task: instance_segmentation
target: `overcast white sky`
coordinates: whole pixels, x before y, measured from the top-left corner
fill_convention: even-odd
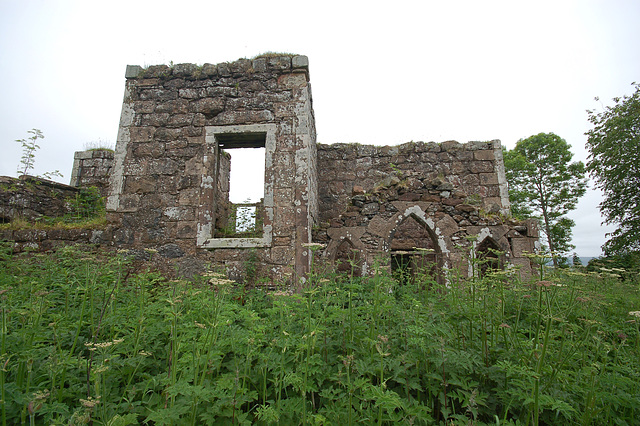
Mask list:
[[[14,140],[28,137],[27,130],[38,127],[45,135],[35,163],[35,174],[59,169],[69,182],[74,152],[91,142],[104,141],[115,145],[127,64],[150,65],[160,63],[220,63],[271,51],[305,54],[309,57],[318,139],[321,143],[354,142],[389,146],[409,141],[482,140],[500,139],[509,149],[519,140],[540,132],[554,132],[570,142],[576,160],[586,160],[584,132],[590,128],[585,110],[603,108],[593,97],[598,96],[606,106],[612,97],[633,93],[631,82],[640,81],[640,0],[514,1],[316,1],[142,1],[0,0],[0,175],[15,176],[22,150]],[[590,190],[571,217],[577,222],[573,241],[580,256],[599,256],[605,232],[597,206],[601,196]]]

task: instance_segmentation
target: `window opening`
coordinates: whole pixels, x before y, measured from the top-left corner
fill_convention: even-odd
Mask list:
[[[484,278],[488,273],[502,269],[501,264],[500,257],[502,253],[496,243],[491,238],[487,237],[477,246],[476,250],[479,267],[479,274],[480,278]]]
[[[264,202],[265,150],[265,133],[231,133],[216,135],[219,150],[218,157],[218,192],[219,196],[215,238],[261,238],[263,234]]]
[[[272,232],[274,208],[274,175],[271,171],[274,161],[276,142],[276,124],[249,124],[247,125],[207,126],[205,130],[206,149],[203,156],[204,172],[201,184],[201,202],[197,212],[198,216],[197,245],[201,248],[235,248],[270,247],[272,243]],[[249,158],[244,158],[243,151],[249,152]]]

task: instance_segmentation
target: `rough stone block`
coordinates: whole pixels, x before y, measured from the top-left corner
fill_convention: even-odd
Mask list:
[[[156,179],[152,177],[148,176],[127,176],[125,179],[124,192],[130,194],[138,194],[154,192],[156,191]]]
[[[291,63],[292,61],[290,56],[277,56],[273,57],[269,57],[267,60],[268,68],[272,70],[282,71],[291,69]]]
[[[132,79],[138,77],[143,70],[141,66],[137,65],[127,65],[126,67],[125,78],[130,79]]]
[[[474,157],[475,160],[486,161],[494,161],[495,159],[495,154],[493,150],[491,149],[485,149],[483,150],[478,150],[473,153]]]
[[[182,221],[178,223],[176,234],[176,238],[186,239],[190,238],[191,239],[195,238],[196,234],[197,226],[197,221]]]
[[[182,130],[178,128],[169,128],[161,127],[156,130],[152,138],[156,141],[174,141],[182,135]]]
[[[295,252],[294,248],[290,246],[278,246],[276,247],[272,247],[271,252],[271,261],[276,264],[283,265],[291,264],[294,258]]]
[[[194,64],[188,63],[183,63],[181,64],[177,64],[173,66],[173,70],[172,74],[175,76],[180,77],[189,77],[193,75],[196,71],[198,67]]]
[[[207,63],[205,63],[202,68],[202,71],[204,75],[211,77],[213,77],[217,75],[217,66],[213,64]]]
[[[142,126],[146,126],[161,127],[166,126],[170,117],[170,113],[154,113],[150,114],[144,114],[140,115],[140,122]]]
[[[184,206],[196,206],[199,204],[200,194],[200,188],[189,188],[181,191],[178,197],[178,201],[179,205]]]
[[[278,85],[286,89],[291,89],[295,88],[304,87],[307,85],[307,80],[305,75],[301,73],[294,73],[292,74],[287,74],[283,75],[278,78]]]
[[[197,99],[201,97],[201,94],[199,90],[191,88],[185,88],[183,89],[179,89],[178,91],[178,95],[180,98],[189,99]]]
[[[252,66],[255,72],[265,72],[267,69],[267,58],[263,57],[253,59]]]
[[[513,253],[514,258],[523,257],[523,253],[534,253],[534,240],[527,238],[513,238],[511,241],[512,255]]]
[[[173,114],[167,123],[167,127],[178,128],[188,126],[192,124],[194,118],[194,114]]]
[[[531,264],[528,258],[511,258],[509,262],[516,267],[521,278],[521,279],[525,280],[530,279],[532,275],[532,271]]]
[[[185,254],[184,250],[176,244],[169,243],[171,244],[166,244],[158,248],[158,254],[163,257],[170,258],[182,258]]]
[[[124,169],[124,176],[141,176],[147,174],[148,164],[148,160],[143,158],[138,161],[139,162],[133,163],[129,163],[125,164]]]
[[[162,174],[171,175],[175,174],[178,170],[178,161],[168,158],[160,158],[158,159],[153,159],[149,160],[148,169],[148,174]]]
[[[389,236],[392,230],[395,226],[395,222],[389,222],[385,220],[379,216],[375,216],[369,223],[367,230],[371,234],[386,238]]]
[[[471,161],[468,166],[470,172],[475,174],[484,173],[494,173],[494,168],[493,163],[489,161]]]
[[[309,61],[307,56],[301,55],[297,55],[299,56],[294,56],[292,59],[292,66],[294,69],[299,68],[308,68],[309,65]]]
[[[122,194],[119,199],[118,211],[125,213],[128,212],[135,212],[138,210],[140,203],[140,196],[137,194]]]
[[[171,220],[182,221],[190,221],[195,220],[195,212],[193,207],[189,206],[180,206],[178,207],[168,207],[163,210],[163,215],[167,217],[167,218]]]
[[[171,100],[157,103],[153,112],[158,113],[169,113],[171,114],[176,113],[184,113],[189,112],[190,101],[186,99],[174,99],[176,100]]]
[[[497,185],[499,184],[498,177],[496,173],[479,173],[478,177],[479,175],[480,184],[485,185]]]
[[[276,246],[291,246],[291,242],[292,240],[290,236],[285,236],[287,237],[274,237],[273,240],[273,245]]]
[[[460,229],[457,223],[448,215],[444,215],[436,224],[437,229],[440,231],[440,234],[448,237],[459,231]]]
[[[203,113],[205,117],[212,118],[216,115],[224,111],[225,105],[225,101],[223,97],[217,97],[213,98],[208,98],[200,99],[189,104],[190,109],[194,112]]]

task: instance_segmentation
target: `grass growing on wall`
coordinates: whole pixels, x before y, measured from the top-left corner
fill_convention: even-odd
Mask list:
[[[133,273],[128,259],[65,248],[52,255],[13,255],[6,249],[0,255],[0,419],[3,425],[25,424],[196,424],[634,424],[640,416],[640,298],[637,279],[621,281],[617,276],[565,271],[526,284],[503,273],[446,288],[423,276],[402,287],[380,268],[372,278],[352,279],[312,275],[309,287],[300,295],[239,288],[216,273],[191,283],[168,280],[155,273]]]

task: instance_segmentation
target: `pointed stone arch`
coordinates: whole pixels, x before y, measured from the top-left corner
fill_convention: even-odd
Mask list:
[[[413,282],[418,274],[423,273],[430,275],[439,283],[442,279],[441,269],[442,265],[442,255],[435,232],[427,223],[412,212],[405,217],[392,231],[390,235],[389,244],[391,271],[401,283]]]
[[[362,276],[361,255],[360,250],[358,250],[349,238],[344,238],[338,245],[335,251],[334,257],[335,269],[337,273],[357,276]]]
[[[487,236],[475,247],[476,254],[476,258],[478,261],[478,273],[481,278],[485,276],[492,271],[500,270],[504,268],[504,263],[501,254],[503,251],[493,238]]]

